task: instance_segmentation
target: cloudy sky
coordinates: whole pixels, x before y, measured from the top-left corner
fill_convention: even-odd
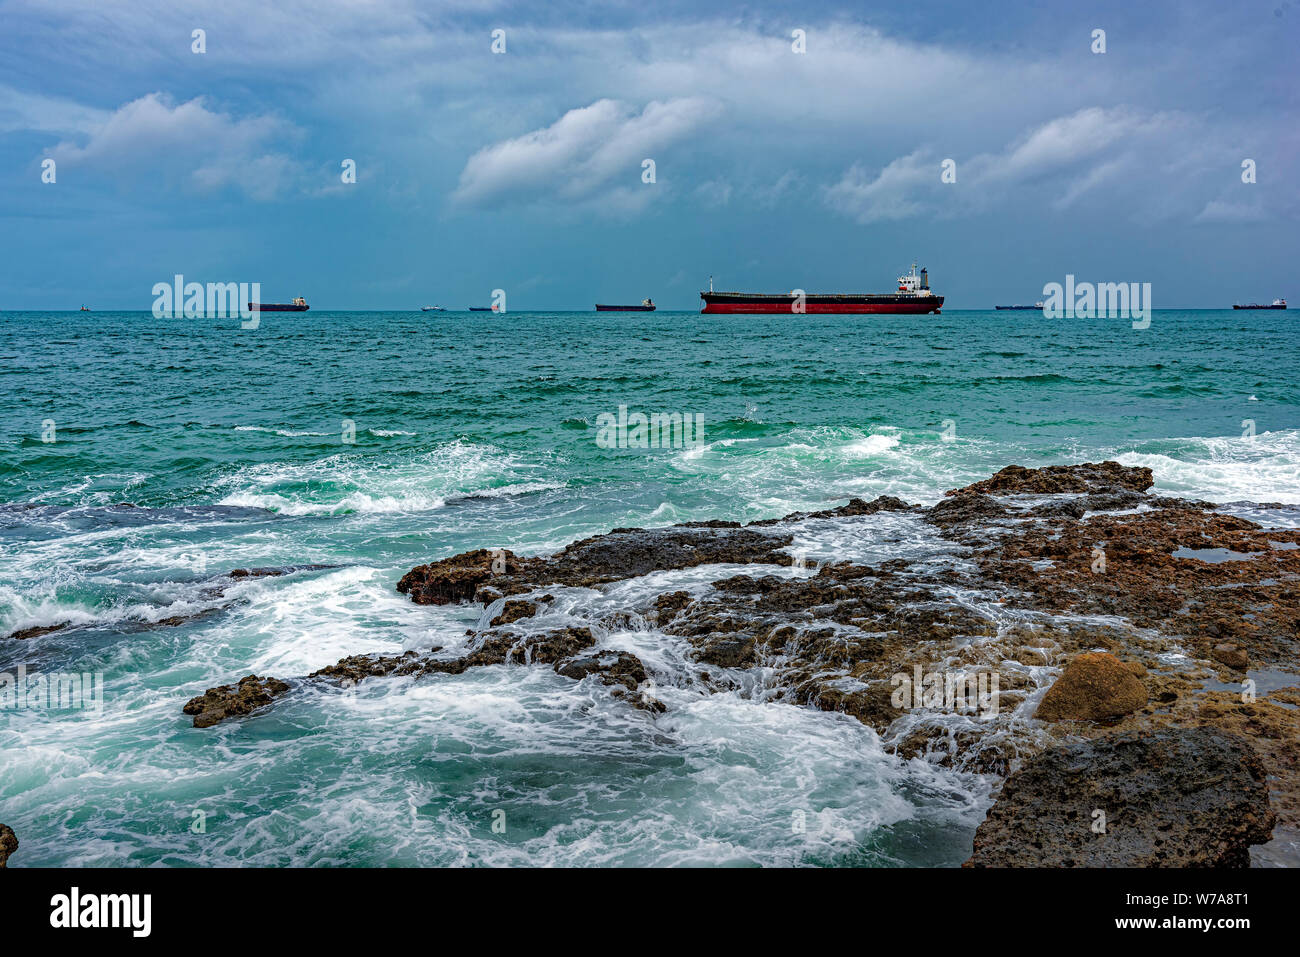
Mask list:
[[[1300,292],[1300,0],[1213,2],[785,3],[414,2],[410,0],[199,0],[0,0],[0,309],[150,309],[152,285],[181,272],[192,281],[259,281],[268,302],[304,294],[316,309],[483,305],[502,287],[510,309],[589,309],[594,301],[656,299],[663,308],[697,309],[710,273],[721,290],[885,291],[913,258],[930,267],[932,283],[954,309],[1034,301],[1047,281],[1151,281],[1156,308],[1215,306]],[[1254,160],[1256,183],[1241,182],[1245,159]],[[206,53],[194,53],[194,30],[205,30]],[[493,31],[504,30],[505,53],[493,53]],[[355,161],[356,183],[341,181],[347,159]],[[806,53],[795,53],[793,31],[804,30]],[[1105,30],[1105,53],[1093,53],[1096,29]],[[942,182],[944,160],[955,163],[955,182]],[[41,181],[51,158],[56,182]]]

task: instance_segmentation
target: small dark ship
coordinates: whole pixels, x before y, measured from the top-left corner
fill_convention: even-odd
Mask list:
[[[310,308],[303,297],[295,297],[289,304],[277,303],[249,303],[248,307],[250,311],[285,312],[301,312],[306,311]]]
[[[651,298],[644,298],[640,305],[620,305],[600,304],[598,302],[595,306],[596,311],[623,312],[651,312],[657,309]]]

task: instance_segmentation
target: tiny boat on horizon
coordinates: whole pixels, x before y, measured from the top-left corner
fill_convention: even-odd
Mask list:
[[[644,298],[640,305],[623,305],[595,304],[596,311],[635,312],[651,312],[657,309],[651,298]]]
[[[1287,309],[1287,304],[1285,299],[1277,298],[1270,304],[1248,303],[1250,304],[1234,304],[1232,309],[1246,309],[1250,310],[1261,309],[1278,309],[1283,310]]]

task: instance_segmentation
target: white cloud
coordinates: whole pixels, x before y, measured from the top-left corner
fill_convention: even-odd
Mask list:
[[[1044,122],[1012,140],[1002,150],[945,158],[929,146],[895,159],[873,176],[863,163],[854,163],[822,194],[828,206],[863,223],[918,216],[956,216],[982,212],[1021,196],[1041,194],[1050,207],[1059,211],[1076,206],[1085,196],[1108,184],[1111,203],[1133,215],[1191,218],[1190,199],[1170,204],[1168,199],[1196,178],[1218,176],[1227,162],[1222,149],[1204,149],[1209,133],[1190,117],[1173,113],[1145,113],[1126,107],[1090,107]],[[956,182],[944,183],[941,177],[943,160],[955,159]]]
[[[208,58],[190,53],[188,23],[166,0],[145,0],[117,11],[107,28],[95,0],[9,0],[21,31],[48,42],[32,44],[39,51],[76,47],[80,74],[97,84],[64,87],[113,106],[159,84],[159,76],[219,91],[223,107],[245,116],[269,96],[331,152],[351,156],[362,142],[372,157],[364,168],[386,195],[405,202],[452,197],[458,209],[550,201],[586,212],[595,207],[633,212],[667,196],[690,197],[704,181],[731,183],[730,208],[787,201],[796,184],[863,221],[971,213],[1024,195],[1046,213],[1112,198],[1118,216],[1143,182],[1148,205],[1163,197],[1160,215],[1190,220],[1212,195],[1205,169],[1220,161],[1224,145],[1267,144],[1279,150],[1267,210],[1296,209],[1294,150],[1281,149],[1288,130],[1281,115],[1247,100],[1222,113],[1202,88],[1255,54],[1251,48],[1220,50],[1215,72],[1171,43],[1146,49],[1142,58],[1082,57],[1085,68],[1062,69],[1078,39],[1047,34],[1010,57],[1004,49],[981,49],[979,40],[933,42],[883,32],[855,13],[808,21],[808,53],[791,53],[788,24],[755,9],[727,17],[625,5],[605,17],[538,15],[495,0],[364,2],[360,0],[232,0],[204,12]],[[191,185],[248,184],[267,196],[293,174],[279,147],[264,139],[248,159],[192,157]],[[98,113],[71,103],[39,110],[11,108],[0,91],[0,131],[18,121],[58,132],[85,130]],[[1209,109],[1198,120],[1206,150],[1175,128],[1186,119],[1158,112],[1170,102]],[[933,164],[950,155],[959,162],[959,184],[943,193]],[[641,187],[638,164],[648,155],[658,160],[659,188]],[[702,122],[686,104],[712,105],[718,122],[701,136]],[[506,28],[509,53],[492,55],[490,28]],[[763,185],[796,168],[799,176],[765,194]],[[1205,18],[1187,19],[1199,31],[1213,32]],[[672,148],[671,163],[654,153]]]
[[[1054,175],[1089,158],[1109,151],[1120,141],[1134,136],[1147,122],[1145,118],[1126,108],[1105,109],[1098,107],[1090,107],[1049,121],[1034,129],[1001,155],[977,157],[972,163],[979,175],[988,179],[1018,180],[1045,175]]]
[[[111,112],[93,108],[64,99],[35,93],[21,92],[10,87],[0,85],[0,133],[30,131],[65,134],[94,128],[107,120]]]
[[[550,126],[486,147],[468,158],[452,200],[461,205],[493,205],[511,201],[558,200],[569,202],[596,199],[599,194],[621,193],[632,183],[649,198],[662,184],[661,179],[673,175],[669,148],[717,114],[717,105],[701,98],[687,98],[650,103],[638,114],[623,102],[606,99],[569,111]],[[656,183],[642,184],[643,160],[652,158],[656,165]]]
[[[700,184],[694,191],[695,198],[703,204],[712,208],[719,208],[727,205],[730,201],[733,191],[732,183],[724,179],[711,179]]]
[[[1220,223],[1224,224],[1261,222],[1268,218],[1267,214],[1258,204],[1236,203],[1218,200],[1208,201],[1194,221],[1200,223]]]
[[[770,185],[761,185],[754,188],[753,193],[756,203],[767,208],[773,207],[784,199],[804,186],[804,177],[794,170],[788,170]]]
[[[852,216],[862,223],[907,218],[923,210],[922,204],[909,197],[930,180],[939,183],[940,165],[922,150],[892,161],[873,179],[862,164],[854,163],[838,182],[825,191],[825,199],[832,208]]]
[[[163,93],[151,93],[108,113],[96,114],[87,121],[76,140],[61,141],[49,154],[62,166],[83,166],[112,177],[127,178],[143,174],[161,174],[170,178],[180,178],[202,191],[233,185],[259,200],[273,197],[293,176],[293,164],[277,147],[297,132],[292,126],[270,116],[236,117],[208,109],[200,97],[175,106]]]

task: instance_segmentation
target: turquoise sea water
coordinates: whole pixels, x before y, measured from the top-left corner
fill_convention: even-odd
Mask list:
[[[1033,312],[950,312],[938,317],[707,317],[694,313],[326,313],[267,315],[255,331],[234,320],[158,319],[147,313],[1,313],[0,633],[66,621],[78,627],[20,642],[0,640],[0,670],[103,672],[103,711],[0,710],[0,821],[16,829],[23,846],[13,864],[279,864],[672,863],[960,864],[987,803],[987,781],[887,755],[873,732],[851,719],[767,701],[761,691],[704,697],[673,681],[685,667],[671,641],[653,631],[609,637],[653,664],[668,714],[654,718],[543,668],[489,668],[423,680],[375,680],[346,693],[307,692],[250,721],[195,731],[179,709],[188,697],[251,672],[295,678],[349,654],[457,644],[478,623],[480,608],[416,608],[392,587],[412,565],[478,546],[539,553],[609,528],[711,518],[748,520],[885,493],[924,502],[1003,467],[1113,458],[1154,468],[1158,491],[1212,500],[1300,503],[1300,341],[1290,312],[1158,311],[1145,331],[1124,320],[1047,320]],[[704,445],[685,449],[610,449],[597,444],[597,416],[619,410],[702,415]],[[332,565],[243,583],[214,598],[213,582],[234,567]],[[177,627],[154,622],[209,611]]]

